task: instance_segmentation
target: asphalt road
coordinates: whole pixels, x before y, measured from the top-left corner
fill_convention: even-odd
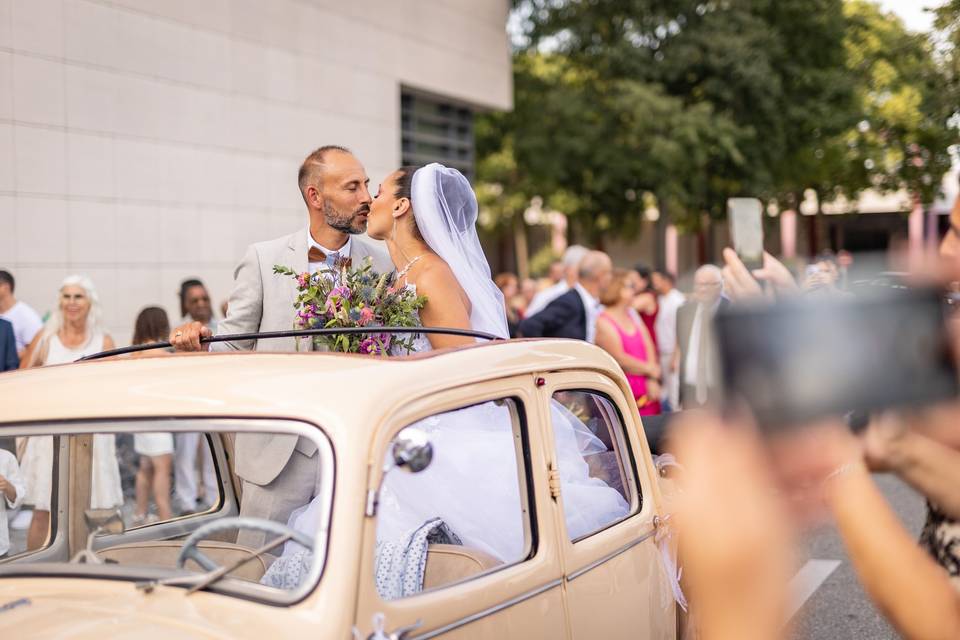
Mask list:
[[[793,638],[805,640],[885,640],[899,637],[880,615],[862,590],[839,537],[834,528],[826,528],[809,536],[804,542],[804,560],[839,561],[826,578],[805,602],[793,618]],[[923,524],[926,510],[923,499],[895,477],[887,475],[876,475],[876,480],[903,523],[914,536],[918,536]],[[824,562],[815,562],[810,565],[821,568],[821,576],[834,565]]]

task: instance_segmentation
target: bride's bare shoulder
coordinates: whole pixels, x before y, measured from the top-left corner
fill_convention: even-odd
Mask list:
[[[426,260],[416,278],[416,284],[418,293],[434,300],[438,298],[460,298],[463,302],[467,300],[466,295],[455,275],[445,261],[436,256],[431,256],[430,260]]]

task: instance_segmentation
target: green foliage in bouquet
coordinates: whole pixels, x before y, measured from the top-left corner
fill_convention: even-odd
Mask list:
[[[426,303],[426,298],[418,295],[410,288],[397,286],[396,273],[379,274],[373,270],[371,261],[368,257],[360,267],[353,268],[349,260],[338,261],[334,267],[326,267],[313,274],[298,273],[286,266],[274,265],[274,274],[290,276],[296,280],[298,292],[294,307],[297,311],[294,328],[299,329],[363,327],[420,327],[419,312]],[[378,333],[373,331],[369,334],[335,334],[312,337],[314,346],[324,346],[333,351],[379,355],[409,353],[413,346],[413,335]]]

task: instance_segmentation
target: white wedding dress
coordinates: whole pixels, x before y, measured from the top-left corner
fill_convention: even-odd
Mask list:
[[[377,543],[400,541],[429,520],[440,517],[465,547],[479,549],[504,562],[520,561],[526,552],[524,520],[531,517],[523,508],[521,498],[522,453],[518,453],[514,431],[514,419],[507,404],[492,401],[429,417],[411,425],[427,433],[435,451],[430,467],[417,474],[395,469],[384,476],[377,515]],[[461,173],[435,164],[419,169],[413,177],[412,202],[418,228],[429,246],[448,264],[471,301],[471,329],[507,338],[508,334],[502,295],[492,280],[490,270],[476,234],[477,203],[471,187]],[[573,540],[626,516],[630,507],[619,492],[598,478],[591,478],[585,456],[607,450],[603,443],[560,403],[551,400],[551,419],[561,482],[561,497],[569,537]],[[317,498],[292,514],[289,525],[313,538],[321,522],[320,503]],[[415,336],[412,352],[432,350],[427,336]],[[297,543],[287,543],[283,556],[303,551]],[[540,431],[534,426],[529,437],[540,438]]]
[[[506,404],[491,401],[426,418],[410,425],[426,433],[434,449],[434,457],[427,469],[415,474],[398,469],[387,472],[383,480],[377,513],[377,542],[403,540],[413,530],[434,518],[441,518],[466,547],[480,550],[505,563],[517,562],[525,556],[526,546],[519,474],[523,471],[515,443],[514,420]],[[607,450],[604,444],[561,404],[551,399],[551,419],[561,482],[561,493],[568,536],[573,540],[627,516],[630,507],[619,492],[601,480],[590,476],[586,456]],[[320,501],[316,499],[293,513],[288,525],[313,537],[320,523]],[[424,336],[415,336],[413,352],[431,351],[430,341]],[[286,543],[284,556],[302,549],[296,543]],[[390,466],[388,450],[384,460],[385,466]]]

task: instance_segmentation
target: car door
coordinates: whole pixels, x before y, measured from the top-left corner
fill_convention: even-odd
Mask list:
[[[545,385],[540,389],[542,410],[547,413],[551,445],[551,473],[560,479],[554,503],[560,537],[571,636],[574,640],[632,638],[675,638],[676,614],[671,588],[660,562],[655,534],[660,523],[658,508],[659,495],[653,487],[652,462],[635,409],[628,402],[620,387],[609,377],[593,372],[544,373]],[[580,455],[570,453],[571,422]]]
[[[361,557],[356,626],[364,638],[380,626],[388,633],[410,627],[404,638],[498,638],[567,637],[558,544],[551,509],[541,510],[550,500],[545,473],[548,453],[536,428],[540,417],[533,377],[518,376],[436,393],[409,403],[391,417],[372,448],[370,488],[380,488],[383,465],[397,432],[411,425],[426,432],[434,448],[432,465],[416,475],[397,467],[389,472],[380,491],[376,514],[368,508]],[[436,515],[457,538],[428,543],[423,584],[400,593],[394,587],[402,576],[390,567],[398,546],[408,550],[406,535],[396,535],[396,522],[432,522]],[[414,545],[417,554],[423,546]]]

